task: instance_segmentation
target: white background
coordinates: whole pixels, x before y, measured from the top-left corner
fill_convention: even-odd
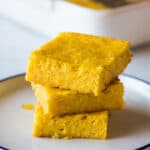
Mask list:
[[[25,23],[18,22],[13,19],[9,13],[9,11],[8,10],[7,15],[2,13],[2,11],[4,12],[7,8],[8,5],[10,10],[11,9],[15,10],[15,8],[14,7],[17,3],[13,6],[13,2],[10,7],[9,3],[9,0],[5,1],[5,4],[7,1],[7,5],[6,4],[4,8],[2,5],[4,1],[0,0],[1,3],[0,8],[0,79],[2,79],[12,75],[21,73],[25,72],[27,61],[30,51],[38,47],[45,42],[51,38],[50,34],[43,34],[41,31],[35,30],[26,26]],[[142,46],[133,50],[134,56],[132,61],[125,72],[148,81],[150,81],[150,45],[146,45],[148,46]],[[48,0],[46,0],[47,4],[45,3],[38,5],[39,0],[35,1],[36,0],[32,0],[31,6],[35,4],[35,6],[39,9],[35,9],[37,10],[41,9],[41,13],[42,12],[46,14],[46,10],[50,9],[50,6],[46,5],[48,4]],[[28,7],[28,9],[23,12],[30,14],[30,10]],[[45,15],[40,15],[41,19],[42,19],[46,20]],[[44,26],[46,30],[51,27],[50,24],[48,26]],[[31,16],[30,20],[36,19],[37,22],[39,18],[32,18]],[[43,26],[42,25],[42,21],[39,20],[39,25]],[[17,12],[20,13],[17,10],[13,12]],[[24,0],[22,0],[23,3]]]

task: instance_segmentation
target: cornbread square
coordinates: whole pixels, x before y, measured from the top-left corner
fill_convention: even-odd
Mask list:
[[[99,94],[99,96],[95,96],[92,94],[83,94],[70,90],[65,90],[57,88],[51,88],[45,87],[41,85],[36,84],[32,84],[33,90],[34,90],[37,101],[42,107],[45,114],[49,114],[48,113],[52,116],[58,116],[66,114],[80,113],[107,110],[121,109],[124,107],[125,103],[123,99],[123,95],[124,91],[123,84],[118,80],[116,81],[115,81],[107,87],[107,89]]]
[[[107,111],[101,112],[91,113],[87,113],[71,115],[67,115],[59,117],[55,117],[55,118],[49,116],[51,115],[47,114],[44,114],[41,107],[38,105],[35,110],[34,118],[33,131],[33,136],[36,137],[45,137],[64,138],[90,138],[101,139],[105,139],[107,135],[108,113]]]
[[[104,10],[102,9],[107,9],[110,7],[108,7],[102,3],[98,2],[98,3],[92,0],[85,0],[87,1],[83,0],[65,0],[68,2],[72,3],[85,7],[95,9],[99,9]]]
[[[91,35],[76,33],[65,32],[59,34],[56,38],[42,46],[38,49],[32,52],[28,64],[26,76],[26,80],[34,83],[43,85],[47,87],[57,87],[65,89],[69,89],[83,93],[93,93],[96,97],[106,86],[108,84],[122,72],[130,61],[131,57],[131,53],[129,50],[129,42],[110,38],[100,37]]]

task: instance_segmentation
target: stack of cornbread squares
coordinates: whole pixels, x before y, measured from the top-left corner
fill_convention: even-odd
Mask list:
[[[27,81],[31,82],[37,100],[37,104],[35,109],[33,131],[33,136],[38,137],[72,138],[92,138],[105,139],[107,135],[108,115],[108,111],[112,110],[123,109],[125,105],[123,98],[124,91],[123,86],[117,76],[122,73],[130,61],[132,56],[129,47],[129,42],[121,40],[78,33],[67,32],[63,32],[51,41],[47,43],[31,53],[27,69],[26,78]]]

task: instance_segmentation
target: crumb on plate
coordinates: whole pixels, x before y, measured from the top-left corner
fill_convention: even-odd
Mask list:
[[[30,103],[26,103],[28,104],[22,104],[22,106],[21,107],[26,110],[33,110],[34,108],[34,104]]]

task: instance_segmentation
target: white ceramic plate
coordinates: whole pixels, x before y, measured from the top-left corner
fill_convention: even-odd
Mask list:
[[[46,138],[32,138],[31,134],[32,128],[33,115],[33,111],[28,111],[21,108],[21,105],[31,102],[35,103],[35,99],[33,93],[29,84],[25,82],[23,75],[13,77],[0,81],[0,146],[8,148],[12,150],[74,150],[113,150],[131,150],[136,149],[150,143],[150,84],[144,81],[131,77],[124,75],[120,77],[125,86],[125,97],[127,104],[125,110],[119,111],[113,111],[110,118],[109,123],[108,140],[93,140],[83,139],[63,140],[58,140]]]

